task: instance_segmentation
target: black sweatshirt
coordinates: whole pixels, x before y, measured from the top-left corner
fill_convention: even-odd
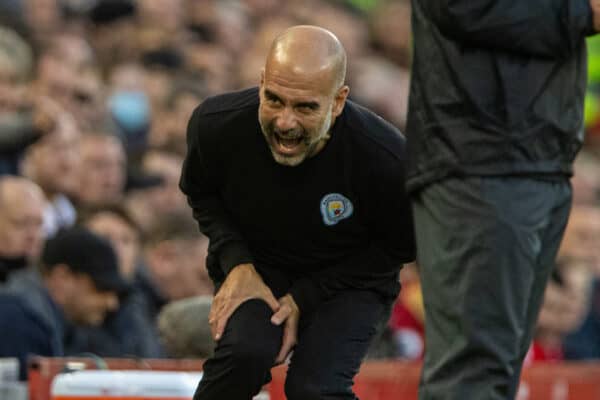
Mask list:
[[[404,139],[398,130],[370,111],[348,100],[343,111],[332,128],[331,138],[321,152],[295,167],[279,165],[273,158],[258,121],[258,88],[208,98],[194,112],[187,127],[188,153],[183,166],[180,187],[186,195],[201,229],[210,239],[207,267],[212,278],[218,286],[232,268],[243,263],[252,263],[258,267],[283,271],[293,282],[289,290],[301,311],[307,313],[338,290],[353,289],[374,290],[386,298],[394,298],[399,290],[398,272],[402,264],[414,260],[415,248],[410,204],[404,189]]]

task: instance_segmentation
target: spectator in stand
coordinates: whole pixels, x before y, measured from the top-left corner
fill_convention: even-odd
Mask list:
[[[155,317],[163,306],[169,302],[193,296],[214,295],[214,286],[208,275],[205,263],[208,245],[208,239],[198,231],[196,222],[187,214],[169,214],[161,216],[146,236],[144,246],[144,261],[147,268],[147,274],[140,276],[142,286],[150,305],[151,314]]]
[[[24,178],[9,176],[0,176],[0,287],[11,274],[18,270],[22,270],[31,265],[38,255],[43,244],[43,233],[42,229],[43,211],[46,205],[46,200],[42,191],[36,184]]]
[[[410,0],[399,0],[397,1],[381,1],[369,16],[369,20],[372,40],[377,48],[381,50],[383,56],[401,67],[410,68],[411,50],[411,22],[410,18],[411,12]]]
[[[600,208],[582,205],[575,205],[572,210],[558,256],[556,268],[546,288],[544,299],[536,327],[536,333],[532,347],[526,359],[530,362],[543,361],[558,361],[568,357],[574,357],[575,347],[579,353],[585,346],[591,354],[593,347],[588,347],[590,343],[590,337],[584,338],[585,334],[578,333],[586,315],[593,316],[594,311],[589,309],[595,272],[600,264],[600,249],[597,244],[600,239]],[[579,336],[578,343],[574,343],[570,338]]]
[[[92,232],[108,240],[116,252],[120,274],[131,286],[127,296],[123,297],[118,308],[108,313],[106,318],[100,326],[77,326],[73,335],[77,338],[65,350],[66,354],[74,355],[87,351],[105,357],[132,356],[136,357],[155,358],[160,357],[164,354],[159,340],[154,321],[149,312],[147,301],[142,292],[135,284],[137,269],[143,267],[139,265],[141,247],[140,243],[139,232],[134,222],[122,207],[114,206],[88,211],[81,219],[81,223]]]
[[[122,143],[116,136],[103,133],[89,133],[82,136],[80,146],[81,165],[77,195],[78,206],[85,208],[90,207],[98,207],[117,204],[123,200],[126,178],[126,165],[127,161],[125,151]]]
[[[405,359],[422,359],[425,344],[424,339],[424,309],[420,283],[418,273],[418,269],[415,262],[405,266],[401,273],[402,290],[393,308],[389,324],[392,332],[393,339],[395,346],[395,357]]]
[[[76,219],[76,211],[71,199],[75,196],[78,188],[80,166],[79,143],[81,135],[74,119],[69,113],[59,107],[54,107],[56,122],[54,129],[40,140],[28,148],[21,166],[21,173],[39,184],[48,199],[48,203],[44,212],[44,232],[46,236],[53,236],[59,229],[72,226]]]
[[[574,330],[570,331],[563,344],[565,358],[577,360],[590,359],[600,359],[600,231],[600,208],[596,206],[580,206],[573,209],[563,247],[569,249],[569,256],[575,261],[589,269],[590,276],[586,279],[585,285],[579,285],[591,289],[591,295],[586,305],[587,312],[584,316],[583,323]],[[579,293],[585,291],[576,286],[573,291],[579,290]],[[574,294],[570,297],[576,298]]]
[[[33,66],[33,57],[32,50],[28,43],[15,32],[5,27],[0,26],[0,174],[16,174],[18,170],[18,163],[23,151],[31,144],[53,128],[54,122],[53,114],[47,109],[45,99],[35,99],[31,97],[29,83]]]
[[[147,233],[161,216],[167,214],[188,213],[187,201],[178,188],[178,181],[183,161],[183,157],[176,154],[163,151],[151,150],[146,153],[141,164],[142,175],[160,178],[160,183],[147,187],[129,190],[127,194],[125,202],[127,210],[139,226],[143,233]]]
[[[204,295],[174,301],[166,305],[161,311],[158,316],[158,329],[162,340],[169,356],[177,358],[200,358],[205,359],[211,356],[213,353],[215,342],[211,335],[210,326],[208,323],[208,316],[212,302],[212,296]]]
[[[581,204],[595,206],[600,206],[600,154],[595,154],[589,150],[583,150],[578,156],[574,165],[574,175],[572,179],[573,193],[573,200],[574,204]]]
[[[57,48],[51,48],[41,54],[38,61],[37,74],[35,85],[36,95],[48,97],[57,102],[76,118],[78,126],[84,131],[97,129],[107,118],[107,109],[104,97],[104,85],[97,69],[93,66],[85,64],[82,60],[86,59],[87,55],[83,54],[79,56],[63,56]],[[81,42],[77,47],[83,52],[86,44]]]
[[[102,323],[108,312],[115,310],[119,304],[119,295],[128,289],[128,284],[119,273],[116,254],[108,242],[85,229],[79,228],[72,228],[62,231],[47,241],[42,256],[40,273],[34,270],[24,271],[12,276],[8,284],[11,295],[0,298],[0,329],[2,336],[0,343],[0,355],[5,357],[14,356],[19,358],[21,365],[21,378],[25,379],[27,355],[34,354],[53,356],[62,356],[71,339],[72,326],[77,324],[97,326]]]

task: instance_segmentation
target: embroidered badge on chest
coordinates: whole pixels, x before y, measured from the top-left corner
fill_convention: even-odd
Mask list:
[[[353,206],[349,199],[342,195],[337,193],[331,193],[324,196],[321,201],[320,208],[324,223],[329,226],[337,224],[340,221],[349,217],[353,214]]]

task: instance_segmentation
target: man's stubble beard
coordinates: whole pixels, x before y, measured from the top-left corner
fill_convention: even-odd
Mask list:
[[[277,163],[285,166],[294,167],[300,165],[305,159],[315,155],[316,148],[323,142],[329,140],[332,117],[332,113],[330,109],[325,120],[319,129],[318,139],[307,144],[306,150],[299,154],[294,156],[286,156],[279,153],[275,150],[271,144],[270,138],[275,141],[277,141],[275,131],[271,122],[265,127],[259,117],[259,123],[261,127],[261,131],[265,139],[273,157]]]

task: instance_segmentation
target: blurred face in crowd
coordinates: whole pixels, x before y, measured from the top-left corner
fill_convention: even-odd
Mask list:
[[[100,206],[119,202],[123,194],[126,177],[126,158],[122,144],[116,137],[97,134],[89,134],[82,137],[80,148],[81,163],[78,198],[84,205]]]
[[[169,212],[186,211],[188,206],[185,197],[179,189],[179,179],[183,162],[183,159],[178,155],[162,152],[154,151],[149,153],[144,157],[143,164],[143,170],[149,173],[163,177],[163,185],[148,189],[146,193],[154,211],[166,213]]]
[[[98,74],[92,67],[84,67],[69,63],[67,59],[61,59],[56,54],[43,54],[39,62],[37,87],[40,93],[56,101],[74,116],[81,128],[92,129],[102,118],[106,113],[106,108],[103,103],[103,86]]]
[[[5,177],[0,179],[0,256],[8,258],[25,257],[31,259],[39,255],[43,240],[42,226],[43,222],[43,211],[46,205],[44,195],[38,186],[23,178]]]
[[[15,112],[21,108],[29,106],[30,100],[27,95],[28,88],[27,81],[30,76],[32,67],[32,52],[30,46],[15,32],[7,28],[0,26],[0,114]]]
[[[28,26],[32,28],[37,34],[42,35],[56,31],[59,27],[61,21],[61,17],[58,0],[24,0],[25,12],[24,14],[27,20]]]
[[[298,32],[285,34],[272,49],[261,77],[259,119],[263,134],[276,162],[288,166],[297,166],[307,158],[313,156],[323,149],[329,137],[329,132],[334,120],[341,112],[349,90],[347,86],[340,86],[340,69],[338,61],[334,61],[325,42],[335,40],[329,34],[312,30],[307,32],[302,29]],[[323,46],[313,46],[320,42]]]
[[[593,206],[576,205],[572,209],[561,246],[560,254],[569,258],[588,265],[598,277],[600,275],[600,247],[598,244],[600,241],[600,208]]]
[[[48,196],[61,193],[62,194],[72,195],[76,193],[79,179],[78,174],[80,163],[79,145],[81,135],[75,121],[67,111],[60,111],[56,118],[56,125],[53,131],[45,135],[39,140],[28,148],[24,163],[24,173],[39,184]]]
[[[73,323],[78,324],[96,326],[100,325],[104,320],[108,313],[117,309],[119,305],[118,295],[114,292],[98,290],[90,276],[80,273],[74,273],[65,265],[59,265],[54,267],[48,274],[46,281],[54,290],[52,291],[55,295],[55,300],[62,308],[67,318]]]
[[[119,266],[121,274],[126,280],[133,280],[135,272],[136,264],[140,250],[139,236],[137,230],[127,221],[117,214],[110,211],[100,211],[87,220],[86,225],[91,231],[109,240],[116,251],[119,261]]]
[[[138,18],[142,24],[147,24],[153,26],[158,26],[169,31],[176,31],[182,24],[184,13],[182,0],[143,0],[137,2],[138,10],[137,9]]]
[[[90,43],[83,37],[74,33],[66,32],[62,32],[52,37],[49,43],[49,48],[56,58],[64,64],[77,71],[83,71],[93,66],[96,61],[94,53]]]
[[[169,300],[175,300],[198,295],[213,295],[214,287],[208,275],[204,261],[207,255],[208,241],[205,237],[193,239],[177,239],[161,241],[147,249],[146,258],[148,267],[154,280],[162,294]]]

